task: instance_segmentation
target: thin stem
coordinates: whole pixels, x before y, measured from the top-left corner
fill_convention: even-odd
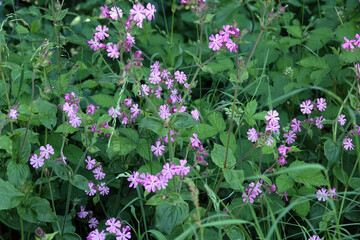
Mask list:
[[[21,240],[24,240],[24,233],[23,220],[21,216],[20,217],[20,221],[21,235]]]
[[[140,190],[138,185],[136,188],[140,203],[140,206],[142,214],[143,221],[144,223],[144,228],[146,229],[144,229],[146,233],[146,238],[147,240],[149,239],[147,227],[146,221],[144,208],[142,200]]]

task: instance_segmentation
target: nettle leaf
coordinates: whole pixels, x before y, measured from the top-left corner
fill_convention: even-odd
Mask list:
[[[169,131],[169,129],[164,127],[163,123],[159,122],[157,118],[151,117],[144,117],[138,125],[143,128],[150,130],[159,135],[159,137],[164,137]]]
[[[56,125],[57,121],[56,112],[57,114],[57,109],[56,105],[52,104],[47,101],[46,101],[41,98],[35,106],[35,111],[38,112],[38,118],[39,120],[46,128],[51,129]]]
[[[226,152],[226,148],[223,146],[215,143],[214,146],[214,148],[211,153],[211,158],[216,165],[221,168],[225,167],[224,166]],[[232,149],[228,149],[227,167],[229,167],[233,166],[236,162],[236,160],[231,150]]]
[[[290,165],[288,169],[289,171],[288,175],[296,182],[301,183],[308,187],[326,185],[326,181],[325,178],[321,172],[318,165],[314,164],[308,164],[304,162],[300,161],[296,161],[291,164]]]
[[[257,106],[258,105],[256,100],[253,100],[248,103],[247,104],[244,110],[245,112],[245,119],[247,123],[251,126],[255,125],[256,123],[253,117],[254,113],[255,114]]]
[[[113,137],[113,139],[111,141],[110,146],[107,151],[111,157],[113,157],[118,154],[119,155],[126,155],[136,148],[138,144],[129,139],[124,137]]]
[[[70,179],[71,184],[76,187],[80,189],[80,190],[84,190],[88,191],[90,190],[88,185],[88,181],[84,176],[77,174],[76,174],[73,179]]]
[[[226,126],[226,124],[223,117],[221,113],[216,111],[217,112],[212,112],[207,118],[209,122],[210,122],[212,126],[218,130],[218,132],[221,132],[225,130]]]
[[[242,182],[243,184],[244,178],[244,171],[242,170],[235,170],[223,169],[226,182],[230,185],[231,188],[235,190],[239,190],[243,189]]]
[[[13,208],[18,206],[23,199],[24,198],[24,194],[17,190],[11,183],[0,178],[0,194],[1,198],[0,205],[0,210],[4,210]]]
[[[237,144],[236,141],[235,136],[232,132],[230,135],[230,139],[229,146],[233,153],[234,152],[235,152],[237,148]],[[225,146],[227,145],[228,137],[228,132],[226,131],[221,133],[220,134],[220,139],[223,145]]]
[[[286,174],[282,174],[276,178],[276,186],[279,192],[279,193],[283,193],[294,186],[294,181]]]
[[[176,116],[174,123],[174,126],[177,128],[188,128],[193,127],[199,124],[199,122],[195,120],[196,119],[189,114],[187,113],[178,113]],[[174,114],[173,116],[175,116]]]
[[[45,222],[55,222],[57,218],[56,219],[56,215],[51,209],[49,201],[43,198],[36,197],[32,197],[23,201],[21,206],[17,208],[17,210],[19,214],[24,220],[35,223],[38,221]]]
[[[170,234],[174,228],[176,226],[182,223],[189,215],[189,207],[187,203],[183,202],[184,203],[173,203],[175,204],[167,203],[162,203],[158,205],[157,204],[155,216],[156,226],[159,231],[166,234]]]
[[[304,197],[293,196],[290,202],[291,203],[292,203],[298,199],[299,199],[300,202],[295,205],[293,209],[298,215],[302,217],[306,217],[310,211],[310,203],[308,199]]]
[[[325,142],[324,147],[324,153],[329,162],[328,165],[327,169],[330,169],[330,167],[333,163],[337,163],[339,161],[340,157],[341,146],[336,145],[331,139],[329,139]]]
[[[19,189],[24,183],[29,176],[30,174],[30,170],[28,164],[21,163],[17,164],[13,161],[10,161],[10,162],[7,168],[7,172],[8,180],[13,184]]]
[[[136,143],[139,141],[139,135],[137,131],[133,129],[129,128],[122,128],[118,130],[120,131],[119,132],[125,135],[127,138]]]
[[[300,26],[295,25],[292,25],[288,26],[283,26],[287,31],[289,34],[297,38],[301,38],[302,36],[302,31]]]
[[[106,108],[110,108],[116,105],[116,100],[112,96],[105,94],[97,94],[90,97],[96,104]]]
[[[214,136],[218,133],[217,129],[207,124],[200,124],[192,128],[192,132],[197,134],[199,139],[205,139]]]
[[[139,140],[137,148],[137,153],[142,157],[148,160],[150,160],[152,156],[151,148],[151,144],[150,143],[149,144],[147,139],[142,138],[142,139]]]
[[[309,56],[311,57],[302,58],[304,59],[300,60],[299,65],[306,68],[312,68],[325,69],[329,70],[329,66],[325,59],[324,59],[320,57],[314,56]]]
[[[359,58],[360,60],[360,52],[358,51],[344,51],[340,53],[339,59],[345,62],[346,63],[354,63],[358,61]]]

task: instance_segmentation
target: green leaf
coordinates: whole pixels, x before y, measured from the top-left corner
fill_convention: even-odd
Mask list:
[[[21,201],[23,200],[24,196],[24,194],[18,191],[11,183],[0,178],[0,194],[1,198],[0,205],[0,210],[4,210],[13,208],[18,206]]]
[[[245,119],[250,126],[256,125],[255,124],[255,122],[252,116],[255,114],[257,106],[258,105],[256,100],[251,100],[253,101],[248,102],[244,110],[245,114]]]
[[[360,52],[358,51],[344,51],[340,53],[339,59],[345,62],[346,63],[353,63],[357,62],[358,59],[360,59]]]
[[[294,25],[290,25],[288,26],[283,26],[287,31],[289,34],[297,38],[302,38],[302,31],[300,26]]]
[[[233,61],[231,59],[227,58],[223,58],[221,59],[217,59],[212,61],[206,65],[202,67],[202,69],[204,72],[208,72],[212,74],[219,72],[225,72],[233,69],[234,67]]]
[[[16,164],[16,162],[12,161],[11,160],[7,168],[7,174],[9,182],[10,182],[16,186],[19,190],[29,176],[30,174],[30,170],[28,165],[23,163]]]
[[[46,128],[51,129],[56,125],[57,121],[56,112],[57,114],[57,109],[56,105],[52,104],[47,101],[46,101],[41,98],[40,99],[36,105],[35,106],[35,111],[38,112],[38,118],[39,120]]]
[[[182,197],[177,193],[172,192],[171,195],[164,199],[161,195],[155,195],[150,198],[146,203],[146,205],[150,205],[155,206],[159,205],[160,203],[164,203],[166,202],[172,204],[180,203],[184,203],[184,201]]]
[[[279,193],[283,193],[294,186],[294,181],[286,174],[282,174],[276,178],[276,186],[278,190]]]
[[[124,137],[114,137],[111,142],[110,146],[107,151],[112,157],[118,154],[119,155],[126,155],[132,151],[132,150],[136,149],[137,145],[136,143],[129,139]]]
[[[197,134],[199,139],[205,139],[213,136],[217,134],[218,133],[217,129],[207,124],[200,124],[192,128],[192,132]]]
[[[116,105],[116,101],[113,96],[112,96],[105,94],[97,94],[90,97],[96,104],[106,108],[110,108]]]
[[[73,179],[70,179],[71,184],[80,189],[80,190],[84,190],[89,191],[88,181],[84,176],[77,174],[76,174]]]
[[[189,114],[187,113],[178,113],[174,122],[174,126],[177,128],[188,128],[193,127],[199,124],[199,122],[195,120],[196,119]]]
[[[244,178],[244,171],[242,170],[235,170],[223,169],[226,182],[230,185],[231,188],[235,190],[239,190],[243,189],[242,182],[243,184]]]
[[[24,200],[21,206],[18,207],[17,210],[20,216],[24,218],[27,221],[36,223],[37,221],[46,222],[52,222],[56,221],[56,217],[55,213],[51,209],[49,201],[43,198],[35,197],[31,197],[31,198]]]
[[[56,175],[62,179],[66,181],[69,180],[68,173],[66,167],[63,162],[54,161],[50,161],[50,165],[51,165]]]
[[[208,120],[214,128],[216,128],[218,132],[221,132],[225,130],[226,126],[226,124],[224,120],[223,116],[220,112],[216,111],[217,112],[212,112],[207,118]]]
[[[181,223],[188,217],[189,213],[189,207],[187,203],[183,202],[184,203],[177,203],[173,204],[167,203],[162,203],[158,205],[157,204],[155,215],[156,228],[161,232],[166,234],[170,234],[174,228],[176,226]]]
[[[124,134],[127,138],[136,143],[139,141],[139,136],[138,132],[134,129],[128,128],[120,128],[119,131],[120,133]]]
[[[149,144],[147,139],[142,138],[142,139],[139,140],[137,148],[137,152],[139,155],[147,160],[150,160],[152,158],[151,145],[152,144]]]
[[[159,122],[157,118],[151,117],[144,117],[138,125],[143,128],[150,130],[157,134],[161,137],[164,137],[169,131],[169,129],[164,127],[163,123]]]
[[[12,144],[11,139],[7,136],[3,135],[1,136],[0,137],[0,149],[2,149],[6,150],[7,153],[11,154],[12,152]]]
[[[360,192],[360,178],[359,178],[353,177],[355,178],[352,178],[349,184],[353,189],[359,192]]]
[[[249,78],[249,74],[248,71],[245,71],[241,77],[241,79],[239,80],[237,79],[237,75],[233,73],[230,73],[230,81],[235,82],[242,83]]]
[[[211,158],[216,165],[221,168],[225,167],[224,166],[226,152],[226,148],[223,146],[215,143],[214,146],[214,148],[211,153]],[[236,162],[236,160],[231,150],[232,149],[228,149],[228,156],[227,163],[226,167],[230,167],[234,165]]]
[[[237,145],[235,137],[233,133],[231,133],[230,136],[229,148],[233,151],[231,152],[235,152],[237,148]],[[224,147],[225,146],[227,145],[228,137],[228,132],[226,131],[221,133],[220,134],[220,139]]]
[[[333,168],[333,172],[337,179],[343,183],[343,184],[347,184],[349,179],[348,175],[347,174],[344,170],[342,170],[340,166],[336,166]]]
[[[80,128],[75,128],[70,125],[69,123],[65,123],[60,125],[59,125],[56,130],[55,132],[61,133],[65,133],[72,134],[80,130],[78,129]]]
[[[299,199],[300,202],[295,205],[293,209],[298,215],[302,217],[306,217],[310,211],[310,203],[308,199],[304,197],[299,197],[295,196],[291,199],[290,203],[292,203],[296,200]]]
[[[304,59],[300,60],[299,65],[306,68],[314,68],[323,69],[327,69],[329,70],[330,68],[328,64],[325,59],[315,56],[309,56],[311,57],[302,58]]]
[[[16,28],[16,32],[19,34],[28,34],[29,32],[29,30],[23,26],[19,24],[17,24]]]
[[[147,231],[152,234],[157,240],[167,240],[167,238],[160,232],[156,230],[152,229]]]
[[[290,170],[288,174],[295,182],[302,183],[307,187],[316,186],[326,185],[326,181],[323,175],[319,169],[315,167],[315,165],[306,163],[301,161],[296,161],[292,163],[291,163],[288,170]],[[302,168],[306,168],[306,170]],[[304,170],[298,170],[302,169]]]

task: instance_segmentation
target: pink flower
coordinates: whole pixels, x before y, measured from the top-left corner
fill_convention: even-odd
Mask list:
[[[108,53],[107,56],[111,58],[117,58],[115,59],[119,58],[119,53],[117,45],[112,43],[108,43],[106,49]]]
[[[54,154],[54,150],[52,146],[49,143],[48,145],[47,143],[46,148],[43,146],[40,147],[40,156],[46,159],[49,159],[50,158],[50,154],[54,155],[52,154]]]
[[[99,108],[98,106],[93,106],[95,105],[91,104],[87,106],[87,113],[93,115],[95,110]]]
[[[89,180],[88,184],[90,191],[85,190],[85,193],[90,196],[96,195],[95,194],[96,192],[95,185],[91,182]]]
[[[336,198],[337,200],[337,197],[336,188],[333,188],[329,190],[329,196],[335,200]]]
[[[161,118],[164,119],[168,119],[171,115],[170,110],[168,106],[169,105],[163,104],[165,105],[161,105],[159,109],[159,112],[158,112]]]
[[[121,231],[119,230],[117,231],[116,236],[116,240],[127,240],[131,238],[131,234],[128,229],[129,228],[123,227]]]
[[[98,167],[94,170],[93,169],[94,177],[96,180],[101,180],[106,177],[105,176],[106,174],[102,171],[102,167],[100,166]]]
[[[338,116],[338,121],[341,126],[345,125],[346,121],[345,115],[343,114],[342,114]]]
[[[200,147],[201,146],[201,142],[198,138],[198,135],[194,133],[193,134],[194,138],[190,137],[191,145],[196,148]]]
[[[126,179],[130,182],[129,187],[131,187],[136,188],[137,186],[141,181],[141,179],[139,177],[139,172],[135,172],[134,170],[133,174],[130,175],[129,178]]]
[[[99,184],[97,189],[100,193],[100,195],[105,196],[103,195],[108,195],[109,193],[109,187],[106,186],[105,183],[101,183],[100,186]]]
[[[132,103],[133,100],[130,98],[126,98],[124,101],[125,106],[127,107],[131,107]]]
[[[161,82],[161,79],[160,72],[151,72],[149,79],[150,83],[155,84],[157,84]]]
[[[156,187],[160,188],[159,184],[159,180],[158,177],[152,175],[151,174],[149,178],[144,180],[144,186],[146,191],[150,192],[154,192],[156,191]]]
[[[109,10],[107,5],[103,5],[105,6],[101,6],[101,11],[102,11],[100,16],[106,18],[107,18],[109,14]]]
[[[187,82],[187,78],[184,72],[177,71],[174,73],[175,79],[176,79],[178,83],[183,84],[186,80]]]
[[[115,219],[116,218],[112,218],[108,219],[105,223],[106,226],[110,226],[105,229],[110,233],[116,233],[119,228],[120,231],[121,225],[120,221]]]
[[[269,122],[272,121],[278,122],[281,119],[277,116],[279,116],[279,113],[275,110],[271,110],[266,113],[269,114],[265,116],[265,120]]]
[[[108,111],[109,115],[113,118],[116,118],[119,114],[120,116],[120,111],[118,109],[114,109],[114,107],[111,107]]]
[[[194,117],[196,121],[200,122],[199,115],[200,117],[200,115],[197,109],[196,109],[192,111],[191,112],[192,117]]]
[[[99,223],[97,219],[94,217],[90,219],[89,222],[89,228],[96,228],[96,227]]]
[[[266,131],[277,132],[279,132],[280,126],[277,121],[270,121],[266,126]]]
[[[118,17],[122,18],[123,16],[122,9],[121,9],[118,7],[112,7],[110,13],[110,18],[111,18],[116,21],[117,19],[118,21]]]
[[[146,17],[145,13],[146,13],[144,6],[139,3],[136,4],[132,6],[134,7],[130,10],[130,15],[132,16],[134,21],[137,22],[137,26],[141,28],[142,28],[142,23],[143,21]]]
[[[346,150],[350,150],[348,149],[353,150],[354,148],[354,144],[352,144],[352,139],[347,137],[345,137],[343,141],[343,146]]]
[[[353,40],[348,40],[345,36],[344,38],[345,42],[346,43],[342,44],[343,49],[347,50],[351,49],[349,50],[353,50],[354,48],[353,44],[351,44],[355,41]]]
[[[321,117],[317,117],[315,123],[318,128],[321,129],[325,126],[322,124],[321,123],[327,119],[323,118],[323,116],[319,116]]]
[[[151,151],[153,152],[155,156],[161,156],[163,155],[163,151],[165,151],[165,146],[160,143],[162,142],[158,141],[156,142],[156,146],[152,145],[151,147]]]
[[[37,154],[32,154],[30,158],[30,163],[33,167],[37,169],[38,168],[43,166],[44,164],[44,160],[42,156],[39,156],[38,158]]]
[[[157,11],[156,10],[155,6],[149,3],[148,3],[145,10],[144,9],[145,13],[146,17],[147,15],[148,21],[155,20],[155,15],[153,14]]]
[[[85,218],[89,213],[85,211],[85,206],[80,206],[80,212],[77,213],[78,217],[81,218]]]
[[[97,50],[102,46],[101,43],[99,43],[97,39],[93,40],[94,39],[90,39],[90,40],[86,42],[90,47],[92,49],[95,51]]]
[[[107,37],[110,37],[108,36],[110,35],[105,32],[109,30],[110,29],[106,26],[102,27],[103,26],[99,25],[94,29],[98,32],[95,33],[95,38],[99,40],[103,40]]]
[[[292,131],[295,132],[301,132],[301,127],[300,129],[301,125],[301,121],[296,119],[295,117],[292,121],[290,126],[292,127]]]
[[[103,231],[99,232],[99,231],[100,230],[96,229],[89,234],[89,235],[91,239],[89,240],[105,240],[106,236],[105,232]],[[91,223],[92,226],[95,224]],[[96,218],[95,220],[97,221]]]
[[[319,236],[315,235],[314,235],[307,240],[321,240]]]
[[[17,110],[15,109],[10,109],[10,111],[8,115],[8,118],[10,118],[14,120],[18,118],[17,117],[20,115],[18,113],[17,115]]]
[[[283,137],[286,138],[285,142],[289,144],[293,144],[291,143],[295,142],[296,134],[294,132],[290,130],[288,133],[284,133]]]
[[[131,113],[131,117],[133,118],[137,118],[135,117],[140,116],[141,109],[138,108],[138,104],[133,104],[133,105],[130,109]]]
[[[311,104],[311,100],[307,100],[303,102],[302,103],[300,106],[302,108],[301,111],[303,114],[310,114],[313,108],[313,104]]]
[[[327,106],[326,102],[324,98],[318,98],[317,101],[317,108],[319,111],[323,111],[325,110]]]
[[[226,43],[226,47],[228,48],[230,52],[232,52],[236,53],[238,48],[238,44],[237,46],[231,39],[227,39]]]
[[[185,167],[185,165],[187,162],[187,160],[180,160],[180,166],[177,166],[177,174],[183,176],[183,175],[187,175],[190,171],[190,167]]]
[[[214,51],[216,51],[220,49],[222,45],[223,41],[221,36],[218,34],[217,33],[214,37],[213,33],[209,38],[209,40],[212,42],[209,42],[209,48],[213,50]]]
[[[274,140],[272,136],[270,135],[266,141],[265,140],[265,144],[268,146],[271,146]]]
[[[75,128],[80,126],[82,121],[81,120],[78,116],[74,115],[72,115],[69,120],[69,122],[71,125],[71,126]]]
[[[286,155],[287,152],[291,150],[291,147],[286,147],[285,145],[281,145],[278,149],[278,152],[282,155]]]
[[[177,173],[177,169],[175,165],[172,162],[171,164],[167,163],[163,166],[162,172],[161,170],[162,175],[168,179],[172,179],[173,175],[175,175]]]
[[[320,189],[316,192],[318,201],[326,201],[330,195],[329,194],[327,190],[323,188]]]
[[[252,129],[249,129],[247,133],[248,137],[248,141],[249,140],[252,142],[256,142],[258,138],[258,134],[255,128],[250,128]]]
[[[90,170],[93,169],[96,163],[96,160],[95,159],[91,159],[90,155],[89,157],[88,155],[86,160],[85,158],[85,162],[87,163],[86,169]]]

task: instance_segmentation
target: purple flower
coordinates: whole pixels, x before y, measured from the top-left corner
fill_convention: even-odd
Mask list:
[[[110,37],[108,36],[110,35],[105,32],[109,30],[110,29],[106,26],[102,27],[103,26],[99,25],[94,29],[98,32],[95,33],[95,38],[99,40],[103,40],[107,37]]]
[[[200,121],[199,117],[200,115],[197,109],[196,109],[192,111],[191,112],[192,117],[196,118],[194,119],[197,120],[199,123]]]
[[[80,212],[77,213],[78,217],[81,218],[85,218],[89,213],[85,211],[85,206],[80,206]]]
[[[221,36],[218,34],[217,33],[214,37],[213,33],[209,38],[210,42],[209,43],[209,48],[213,50],[214,51],[216,51],[220,49],[222,45],[223,41]]]
[[[133,105],[130,109],[131,113],[131,117],[133,118],[137,118],[135,117],[140,116],[140,113],[141,109],[138,108],[138,104],[133,104]]]
[[[280,126],[277,121],[271,121],[267,124],[269,125],[266,125],[266,131],[277,132],[279,132]]]
[[[256,142],[258,138],[258,134],[255,128],[250,128],[252,129],[249,129],[247,133],[248,137],[248,141],[249,140],[252,142]]]
[[[265,116],[265,120],[269,122],[272,121],[277,122],[281,119],[277,116],[279,116],[279,113],[275,110],[271,110],[266,113],[269,114]]]
[[[151,192],[155,192],[156,190],[156,186],[158,189],[162,186],[159,186],[159,181],[158,177],[151,175],[150,176],[148,179],[144,179],[144,186],[146,191]]]
[[[291,144],[295,142],[296,134],[292,131],[290,129],[288,133],[284,133],[283,137],[286,138],[285,142],[289,144]]]
[[[136,188],[137,186],[141,181],[141,179],[139,177],[139,172],[135,172],[134,170],[133,174],[130,175],[129,178],[126,179],[130,182],[129,187],[131,187]]]
[[[110,233],[116,233],[118,229],[119,230],[121,229],[121,225],[120,221],[115,219],[116,218],[112,218],[108,219],[105,223],[106,226],[110,226],[105,229]]]
[[[301,121],[296,119],[295,117],[292,121],[290,126],[292,127],[292,131],[295,132],[301,132],[301,127],[300,129],[301,125]]]
[[[304,100],[300,106],[302,108],[301,111],[304,114],[310,114],[313,108],[313,104],[311,104],[311,100],[306,100],[305,102]]]
[[[315,235],[314,235],[307,240],[321,240],[319,236]]]
[[[96,195],[95,194],[96,192],[95,185],[91,182],[89,180],[88,184],[90,191],[85,190],[85,193],[90,196]]]
[[[175,79],[176,79],[178,83],[183,84],[186,80],[187,82],[187,78],[184,72],[177,71],[174,73]]]
[[[120,116],[120,112],[119,109],[114,109],[114,107],[111,107],[108,111],[109,115],[113,118],[116,118],[119,114]]]
[[[109,193],[109,187],[107,187],[105,183],[100,183],[102,184],[98,185],[97,189],[100,193],[100,195],[105,196],[103,195],[108,195]]]
[[[327,106],[326,102],[324,98],[318,98],[317,101],[317,108],[319,111],[323,111],[325,110]]]
[[[124,227],[123,227],[121,231],[119,230],[117,231],[116,236],[116,240],[127,240],[131,238],[131,233],[130,233],[128,228]]]
[[[134,4],[132,9],[130,10],[130,14],[133,18],[134,21],[137,22],[137,26],[141,28],[142,28],[142,23],[143,21],[146,17],[145,13],[146,13],[144,6],[139,3],[135,4]]]
[[[325,126],[322,124],[321,123],[327,119],[323,118],[323,116],[319,116],[321,117],[317,117],[315,123],[318,128],[321,129]]]
[[[349,50],[353,50],[354,49],[353,42],[356,40],[351,39],[353,40],[350,40],[345,37],[344,38],[345,42],[346,43],[342,44],[343,49],[347,50],[351,49]]]
[[[92,240],[105,240],[106,235],[104,231],[99,232],[99,231],[100,230],[96,229],[90,233],[88,238],[86,239]],[[95,224],[91,223],[92,226]],[[96,218],[95,220],[97,221]],[[89,238],[90,236],[90,239]]]
[[[168,179],[172,179],[173,175],[175,175],[177,172],[176,166],[172,163],[171,164],[167,163],[164,166],[163,164],[163,168],[161,174],[162,172],[162,175]]]
[[[89,221],[89,228],[96,228],[96,227],[99,223],[97,219],[94,217],[92,217]]]
[[[155,20],[155,15],[153,14],[157,11],[156,10],[155,6],[149,3],[148,3],[145,10],[144,9],[145,13],[146,17],[147,15],[148,21]]]
[[[87,113],[92,115],[93,113],[94,115],[94,111],[100,107],[96,106],[93,106],[95,105],[91,104],[87,106]]]
[[[107,56],[111,58],[117,58],[115,59],[119,58],[119,53],[118,49],[119,50],[117,45],[118,44],[108,43],[106,49],[108,53]]]
[[[69,122],[71,125],[71,126],[75,128],[80,126],[82,121],[81,120],[77,115],[72,115],[69,120]]]
[[[350,150],[348,149],[353,150],[354,148],[354,144],[352,144],[352,139],[347,137],[345,137],[343,141],[343,146],[346,150]]]
[[[201,142],[198,138],[198,135],[194,133],[193,134],[194,138],[190,137],[191,145],[196,148],[200,147],[201,146]]]
[[[346,121],[345,115],[343,114],[342,114],[338,116],[338,122],[341,126],[345,125]]]
[[[38,158],[37,154],[32,154],[30,158],[30,163],[33,167],[37,169],[38,168],[43,166],[44,164],[44,160],[42,156],[39,156]]]
[[[15,109],[10,109],[10,111],[8,115],[8,118],[10,118],[14,120],[18,118],[17,117],[20,115],[18,113],[17,115],[17,110]]]
[[[102,171],[102,167],[101,166],[97,167],[94,171],[93,169],[94,177],[96,180],[100,180],[104,179],[106,174]]]
[[[274,140],[272,136],[270,136],[272,135],[268,136],[268,138],[265,142],[265,143],[267,146],[271,146]]]
[[[103,5],[105,6],[101,6],[101,11],[102,11],[100,16],[106,18],[107,18],[109,14],[109,10],[107,5]]]
[[[190,171],[190,167],[185,167],[185,165],[187,162],[187,160],[180,160],[180,166],[177,166],[177,174],[183,176],[183,175],[187,175]]]
[[[161,105],[159,109],[159,112],[158,112],[161,118],[164,119],[168,119],[171,115],[170,110],[168,106],[169,105],[163,104],[165,105]]]
[[[318,201],[326,201],[330,195],[329,195],[328,191],[324,188],[319,189],[317,192],[316,191]]]
[[[54,150],[52,146],[49,143],[48,145],[47,143],[46,148],[43,146],[40,147],[40,156],[46,159],[49,159],[50,158],[50,154],[54,155],[52,154],[54,154]]]
[[[164,151],[165,151],[165,146],[160,143],[162,142],[158,141],[156,142],[156,146],[152,145],[151,147],[151,151],[155,154],[154,155],[158,157],[158,156],[162,156]]]
[[[118,17],[122,18],[123,16],[122,9],[121,9],[118,7],[112,7],[109,15],[111,16],[109,17],[116,21],[117,19],[118,21]]]

